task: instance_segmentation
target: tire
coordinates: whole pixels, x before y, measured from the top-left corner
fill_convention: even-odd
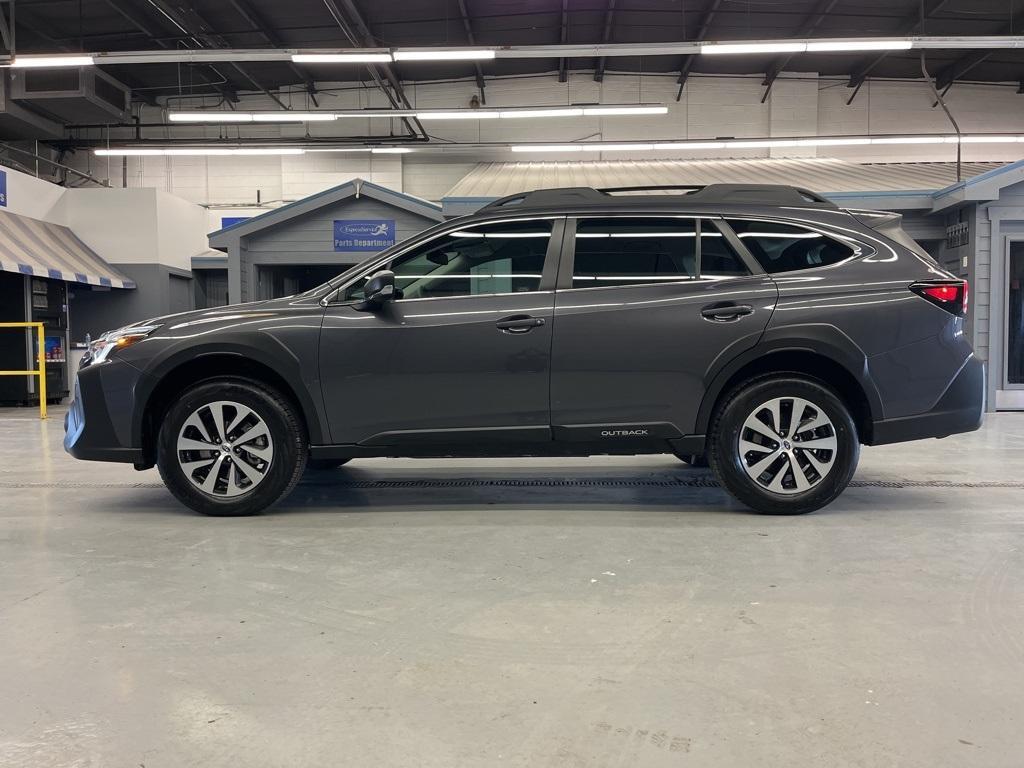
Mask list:
[[[279,392],[261,383],[239,378],[217,378],[200,383],[182,393],[166,412],[158,437],[157,465],[163,481],[174,496],[186,506],[207,516],[243,516],[257,514],[279,501],[292,489],[302,475],[307,460],[308,444],[303,423],[295,406]]]
[[[316,471],[328,471],[336,469],[348,463],[352,458],[338,459],[316,459],[308,458],[306,464],[306,469]]]
[[[681,461],[695,468],[707,468],[709,464],[707,457],[702,454],[688,454],[676,453],[675,456]]]
[[[782,515],[804,514],[821,508],[832,502],[848,485],[856,469],[860,447],[856,427],[848,409],[840,397],[822,382],[795,374],[781,374],[751,380],[732,390],[714,415],[709,432],[709,458],[711,467],[723,487],[742,503],[760,513]],[[801,429],[792,424],[793,412],[799,409]],[[803,447],[813,442],[814,448]]]

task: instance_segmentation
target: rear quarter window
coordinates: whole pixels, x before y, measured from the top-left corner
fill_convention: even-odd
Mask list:
[[[774,273],[803,270],[832,265],[852,257],[857,252],[853,246],[836,238],[799,226],[775,222],[735,219],[727,219],[729,225],[766,272]]]

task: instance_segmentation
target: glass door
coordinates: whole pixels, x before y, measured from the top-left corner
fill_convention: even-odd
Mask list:
[[[1003,385],[1005,389],[1024,389],[1024,241],[1012,240],[1009,245],[1007,261],[1006,290],[1006,332],[1004,376]]]

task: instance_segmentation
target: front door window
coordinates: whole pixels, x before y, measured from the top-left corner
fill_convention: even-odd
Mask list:
[[[470,226],[450,232],[428,241],[397,257],[378,269],[394,271],[400,299],[444,298],[531,292],[539,289],[553,224],[551,220],[531,220]],[[349,301],[362,299],[365,279],[357,282],[346,290],[344,298]]]

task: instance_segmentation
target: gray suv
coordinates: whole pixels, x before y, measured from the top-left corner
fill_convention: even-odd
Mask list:
[[[859,447],[977,430],[984,411],[984,369],[963,334],[968,284],[945,271],[902,231],[898,214],[840,209],[814,193],[791,187],[719,184],[700,188],[547,189],[500,199],[471,216],[439,224],[302,295],[158,318],[103,335],[82,362],[66,424],[65,448],[79,459],[132,462],[139,470],[157,465],[168,488],[185,505],[212,516],[256,514],[285,496],[308,467],[330,469],[357,457],[542,456],[673,454],[690,463],[707,462],[732,496],[759,512],[786,514],[806,513],[828,504],[846,488],[857,466]]]

